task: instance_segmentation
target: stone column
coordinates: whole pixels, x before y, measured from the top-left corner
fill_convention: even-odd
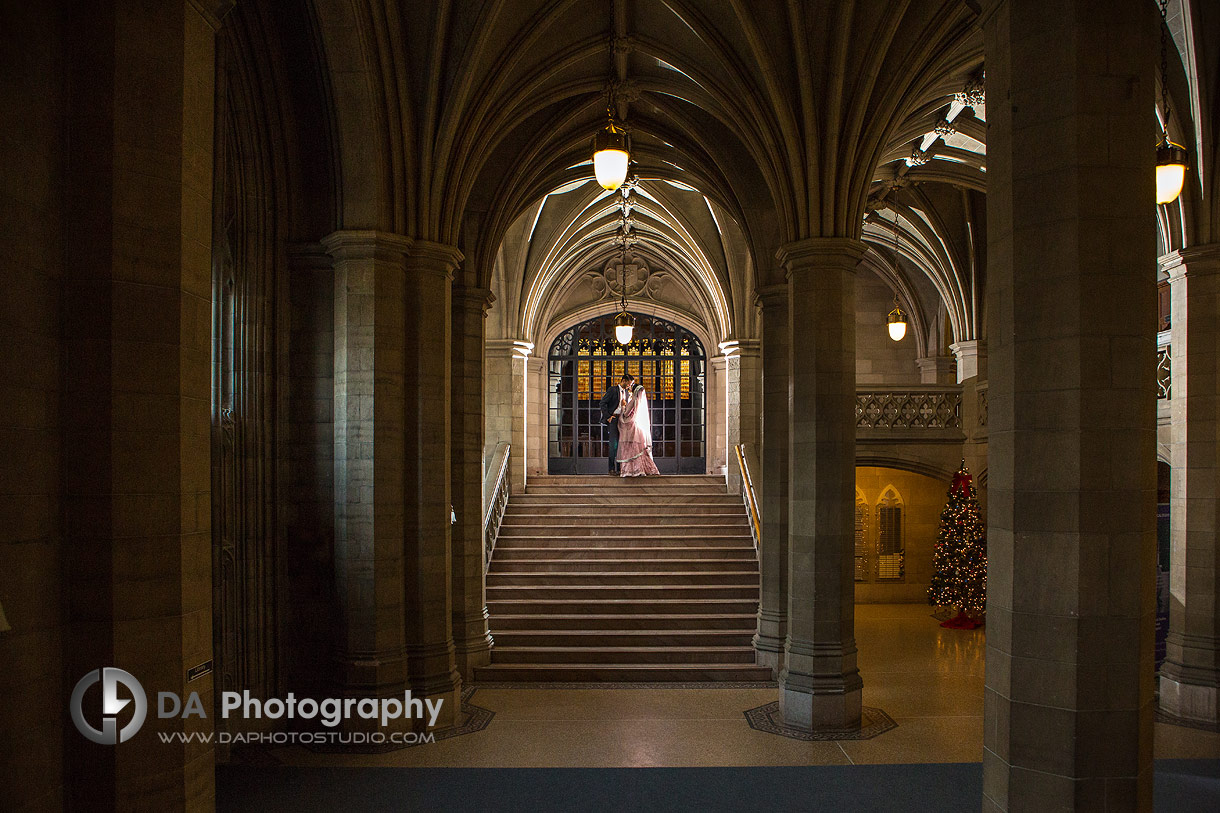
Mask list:
[[[788,593],[788,467],[789,397],[788,285],[778,284],[762,288],[759,292],[762,308],[762,405],[761,492],[762,536],[759,552],[761,576],[761,599],[754,645],[758,665],[771,667],[778,678],[787,631]]]
[[[63,569],[63,593],[50,592],[51,579],[37,599],[65,614],[62,659],[34,649],[7,649],[46,659],[46,669],[67,679],[54,718],[37,722],[57,733],[38,754],[6,752],[6,760],[28,765],[26,777],[36,787],[64,761],[63,791],[45,788],[31,806],[97,810],[210,808],[214,801],[214,746],[206,742],[161,743],[157,735],[192,737],[212,731],[213,676],[187,684],[186,671],[213,658],[210,448],[210,389],[215,15],[194,3],[133,4],[119,1],[59,5],[57,13],[64,34],[63,67],[50,58],[45,80],[63,88],[69,100],[54,112],[65,161],[25,143],[29,179],[47,176],[67,180],[65,213],[56,233],[64,236],[63,283],[40,286],[27,295],[59,309],[59,355],[29,334],[5,352],[14,367],[45,365],[45,376],[60,376],[55,398],[8,419],[9,428],[58,414],[63,436],[54,440],[63,467],[34,468],[31,490],[59,477],[63,508],[31,499],[27,515],[55,514],[64,543],[37,554]],[[116,747],[92,744],[67,721],[68,695],[77,681],[104,665],[125,669],[140,681],[154,705],[156,692],[199,693],[207,718],[158,718],[151,708],[138,736]],[[12,262],[59,263],[31,242]],[[101,704],[94,688],[82,709],[95,727],[101,725]],[[9,605],[10,619],[20,628],[24,609]],[[25,445],[6,445],[6,457],[18,455]],[[5,798],[20,800],[25,793],[6,787]],[[4,661],[17,675],[31,668]],[[10,517],[13,534],[25,526]]]
[[[334,457],[335,577],[343,625],[338,637],[336,678],[343,694],[356,697],[396,695],[405,690],[408,667],[405,658],[403,574],[404,492],[403,459],[415,451],[404,444],[404,345],[405,257],[413,241],[401,235],[374,231],[337,231],[322,240],[334,261]]]
[[[1171,436],[1171,587],[1170,628],[1166,643],[1166,659],[1160,673],[1160,705],[1165,712],[1184,721],[1214,725],[1220,722],[1220,706],[1217,696],[1220,679],[1220,620],[1217,614],[1217,519],[1220,514],[1220,353],[1220,244],[1185,249],[1161,260],[1168,272],[1171,288],[1171,357],[1172,361]]]
[[[730,447],[726,453],[726,445],[730,440],[729,424],[731,420],[729,400],[731,396],[730,383],[732,361],[729,356],[719,355],[709,359],[706,389],[707,422],[706,429],[706,450],[708,471],[715,474],[719,465],[725,465],[730,491],[737,494],[739,490],[734,453]]]
[[[522,439],[523,458],[527,460],[526,477],[533,475],[546,475],[548,471],[548,454],[547,445],[548,413],[547,398],[548,376],[547,360],[537,356],[526,356],[521,359],[522,368],[524,403],[524,435]]]
[[[988,105],[989,554],[983,759],[984,810],[1152,810],[1155,434],[1153,150],[1148,146],[1156,27],[1153,6],[1141,0],[1116,0],[1102,8],[1094,2],[991,2],[984,4]]]
[[[483,532],[483,484],[485,472],[484,451],[484,343],[486,312],[494,297],[489,289],[455,285],[452,292],[453,346],[452,404],[451,417],[452,496],[457,522],[453,529],[453,626],[457,668],[465,680],[472,680],[474,667],[489,664],[491,643],[485,597],[485,554]]]
[[[406,258],[405,303],[404,425],[407,430],[405,456],[386,465],[403,465],[405,628],[406,655],[409,663],[408,682],[415,695],[445,699],[437,727],[452,726],[460,710],[461,679],[456,667],[452,620],[451,469],[449,444],[451,439],[451,292],[453,272],[462,259],[461,252],[450,246],[415,239]]]
[[[484,411],[485,442],[484,447],[484,456],[489,465],[498,444],[504,442],[513,443],[514,421],[514,398],[517,394],[513,387],[514,341],[505,339],[490,339],[485,342]],[[512,452],[514,457],[518,456],[519,450],[513,445]]]
[[[724,369],[726,377],[726,418],[727,438],[724,457],[730,493],[739,493],[741,486],[740,468],[736,458],[736,446],[746,444],[748,454],[758,461],[758,382],[760,371],[759,341],[736,342],[728,349]],[[750,475],[756,478],[761,473],[753,470]]]
[[[744,340],[739,342],[737,356],[739,363],[738,392],[738,442],[746,445],[749,454],[754,455],[750,463],[755,466],[760,458],[760,417],[761,401],[760,390],[762,366],[760,341],[756,340]],[[751,478],[756,478],[761,474],[757,469],[751,469]]]
[[[863,241],[827,238],[805,240],[783,246],[777,255],[789,282],[789,436],[788,621],[784,667],[780,674],[780,706],[786,725],[804,729],[846,729],[860,725],[862,683],[857,669],[854,633],[855,339],[855,268],[866,250]]]
[[[917,359],[917,365],[920,371],[921,383],[926,384],[949,384],[954,383],[958,364],[952,356],[931,356]]]

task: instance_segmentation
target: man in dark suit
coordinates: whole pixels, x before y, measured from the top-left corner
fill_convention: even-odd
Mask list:
[[[629,374],[623,374],[618,385],[610,387],[602,397],[600,401],[601,418],[609,427],[609,474],[619,474],[619,467],[617,461],[617,456],[619,437],[619,415],[622,409],[622,405],[630,394],[634,380],[633,376]]]

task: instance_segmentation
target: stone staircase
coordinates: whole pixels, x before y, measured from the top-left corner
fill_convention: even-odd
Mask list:
[[[712,476],[668,476],[644,479],[603,476],[531,477],[525,493],[510,497],[487,576],[487,599],[494,645],[490,666],[476,668],[476,681],[627,682],[650,681],[770,681],[770,669],[756,666],[752,643],[759,597],[759,568],[741,498],[726,493],[723,478]]]

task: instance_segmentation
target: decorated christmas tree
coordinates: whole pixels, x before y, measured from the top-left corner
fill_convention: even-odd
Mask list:
[[[972,629],[981,625],[986,603],[986,535],[972,478],[963,462],[961,468],[954,476],[941,517],[940,526],[934,551],[934,572],[928,592],[929,604],[958,609],[958,615],[942,623],[944,627]]]

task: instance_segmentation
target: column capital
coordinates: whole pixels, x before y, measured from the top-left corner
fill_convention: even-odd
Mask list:
[[[950,344],[950,349],[956,358],[957,366],[957,383],[961,383],[970,378],[977,376],[981,372],[980,357],[986,359],[986,342],[982,340],[966,340]]]
[[[1204,276],[1220,273],[1220,244],[1207,244],[1188,247],[1161,256],[1157,259],[1159,268],[1167,273],[1171,283],[1188,276],[1193,277]]]
[[[414,241],[408,236],[375,230],[338,230],[321,239],[321,243],[328,254],[338,261],[366,259],[389,259],[398,260],[408,254]]]
[[[451,279],[454,271],[464,259],[464,255],[457,247],[420,239],[414,239],[408,254],[408,266],[413,268],[431,270],[443,274]]]
[[[761,305],[764,310],[783,308],[787,307],[789,296],[789,289],[787,283],[780,283],[758,287],[755,292],[756,302]]]
[[[810,238],[785,244],[777,251],[776,258],[784,269],[786,277],[790,279],[795,271],[806,268],[834,268],[853,272],[866,252],[866,246],[863,241],[850,238]]]
[[[496,298],[494,293],[488,288],[470,286],[454,284],[452,294],[452,301],[454,306],[470,312],[480,311],[484,317]]]

